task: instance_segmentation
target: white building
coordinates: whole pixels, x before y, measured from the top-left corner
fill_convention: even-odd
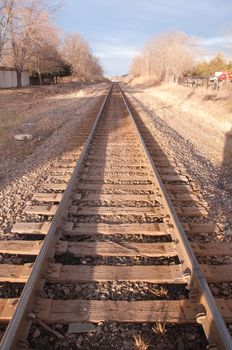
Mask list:
[[[16,69],[12,68],[0,67],[0,88],[12,88],[17,87],[17,76]],[[22,86],[25,87],[26,87],[30,85],[30,81],[29,76],[27,72],[23,72],[22,75]]]

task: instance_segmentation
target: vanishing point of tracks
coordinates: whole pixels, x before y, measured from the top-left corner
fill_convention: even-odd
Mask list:
[[[22,240],[0,241],[0,254],[27,256],[23,264],[1,264],[0,273],[0,282],[11,284],[15,289],[18,284],[27,283],[20,297],[0,299],[0,322],[5,325],[10,321],[1,343],[1,349],[33,349],[29,334],[34,324],[60,338],[64,336],[58,331],[64,325],[68,326],[70,333],[80,332],[86,328],[90,330],[96,323],[139,324],[168,324],[201,324],[208,342],[207,348],[220,350],[232,349],[231,337],[224,322],[232,324],[232,300],[220,298],[214,299],[207,283],[231,282],[232,277],[223,265],[213,265],[199,264],[197,258],[229,255],[230,246],[223,243],[189,243],[185,232],[195,234],[214,231],[213,224],[204,220],[195,222],[192,218],[207,216],[207,212],[199,206],[193,206],[196,195],[190,191],[185,177],[174,173],[170,164],[155,145],[149,132],[136,113],[131,113],[128,101],[120,89],[119,85],[114,84],[106,97],[76,165],[74,155],[67,156],[64,162],[56,165],[53,170],[55,182],[45,185],[40,193],[36,193],[33,198],[33,203],[24,210],[36,221],[17,223],[13,230]],[[135,287],[137,295],[133,298],[117,292],[117,285],[129,284],[133,295]],[[105,292],[99,298],[93,295],[99,284],[104,284]],[[156,297],[156,289],[164,285],[167,290],[172,286],[171,290]],[[175,202],[179,203],[179,207],[175,210],[165,189],[170,191]],[[93,294],[88,295],[87,288],[93,288]],[[30,263],[30,257],[37,257],[34,263]],[[45,219],[52,216],[54,220],[50,223]],[[157,161],[157,169],[152,161]],[[53,325],[59,325],[55,331]],[[40,222],[38,216],[44,218]]]

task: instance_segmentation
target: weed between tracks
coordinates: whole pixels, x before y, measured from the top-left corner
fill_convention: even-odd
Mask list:
[[[35,325],[32,326],[28,339],[30,347],[34,350],[61,350],[65,349],[74,350],[145,350],[206,350],[207,342],[200,326],[185,326],[167,325],[165,334],[160,335],[153,331],[154,324],[138,324],[134,325],[128,324],[106,323],[100,322],[95,325],[94,332],[82,333],[68,333],[68,325],[57,324],[52,326],[52,329],[56,330],[66,338],[63,341],[57,338],[52,334],[46,331],[39,326]]]
[[[150,343],[144,340],[140,334],[134,334],[135,349],[136,348],[138,350],[148,350],[150,346]]]

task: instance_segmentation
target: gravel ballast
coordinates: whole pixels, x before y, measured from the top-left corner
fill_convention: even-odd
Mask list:
[[[231,217],[232,205],[232,201],[231,196],[232,192],[231,163],[220,165],[216,156],[211,151],[211,147],[207,142],[207,134],[202,138],[195,139],[194,135],[202,132],[205,126],[195,122],[193,128],[185,122],[186,117],[179,112],[174,113],[170,108],[160,108],[160,101],[151,94],[146,92],[146,90],[125,87],[125,90],[131,102],[148,128],[155,133],[156,141],[163,150],[165,154],[171,155],[185,171],[199,190],[202,197],[208,204],[209,216],[213,221],[217,223],[220,229],[219,240],[223,240],[227,242],[231,242],[232,234],[232,221]]]
[[[28,155],[22,162],[18,162],[14,159],[14,155],[10,155],[7,159],[0,162],[0,225],[0,232],[5,234],[10,232],[13,224],[18,220],[24,221],[23,209],[32,196],[40,187],[43,182],[48,178],[52,164],[61,158],[65,151],[75,151],[80,150],[83,146],[75,135],[84,124],[85,120],[98,104],[108,88],[108,84],[96,84],[84,88],[74,93],[74,97],[69,103],[63,101],[69,98],[68,93],[59,103],[58,99],[54,101],[49,114],[49,110],[33,117],[37,121],[40,126],[37,131],[43,140],[39,142],[32,154]],[[80,98],[74,98],[78,94]],[[44,135],[44,127],[47,131]]]

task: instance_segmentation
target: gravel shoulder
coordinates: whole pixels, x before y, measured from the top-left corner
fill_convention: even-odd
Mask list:
[[[83,86],[74,86],[68,87],[62,86],[53,94],[51,93],[46,95],[47,90],[45,86],[45,91],[40,98],[40,107],[35,104],[30,113],[30,118],[28,114],[28,105],[20,106],[20,113],[22,113],[21,122],[8,133],[8,142],[14,145],[0,160],[0,232],[4,233],[5,238],[10,231],[12,226],[21,216],[22,211],[26,204],[39,187],[41,183],[47,179],[52,164],[67,151],[78,151],[79,144],[76,135],[86,119],[91,113],[97,113],[94,110],[99,104],[102,97],[108,89],[108,84],[102,83]],[[13,134],[20,132],[30,132],[33,136],[32,140],[24,141],[14,141]],[[30,90],[27,97],[22,103],[25,104],[30,104],[31,90]],[[20,148],[20,157],[14,152],[15,148]],[[27,94],[25,89],[22,94]],[[11,89],[10,94],[14,94]],[[18,94],[20,92],[16,91],[14,93]]]
[[[161,147],[167,153],[175,158],[184,168],[191,179],[198,187],[204,199],[209,205],[210,216],[217,222],[221,230],[221,239],[231,240],[232,234],[232,221],[231,217],[232,203],[231,195],[232,193],[232,187],[231,170],[232,164],[230,155],[232,143],[230,135],[230,131],[232,124],[232,115],[226,108],[226,103],[220,100],[219,104],[213,104],[212,100],[208,100],[197,96],[191,97],[194,93],[191,89],[176,85],[148,88],[124,87],[131,101],[148,127],[155,130],[157,140]],[[225,112],[222,117],[223,110]]]
[[[175,84],[165,84],[160,86],[144,89],[133,89],[136,96],[142,99],[144,103],[149,109],[154,111],[158,116],[179,134],[191,142],[198,151],[203,157],[219,166],[225,161],[225,144],[232,128],[232,113],[229,106],[230,96],[226,91],[216,91],[211,89],[201,88],[195,88],[185,87]]]
[[[0,90],[0,132],[1,136],[0,141],[0,181],[19,163],[21,163],[37,149],[35,148],[40,148],[43,144],[48,139],[71,118],[75,113],[75,118],[80,118],[82,111],[78,109],[89,101],[92,96],[93,100],[106,84],[83,84],[73,83],[71,84],[64,84],[52,86],[35,87],[24,89],[16,89]],[[15,135],[26,134],[31,136],[31,140],[19,141],[15,140]]]

